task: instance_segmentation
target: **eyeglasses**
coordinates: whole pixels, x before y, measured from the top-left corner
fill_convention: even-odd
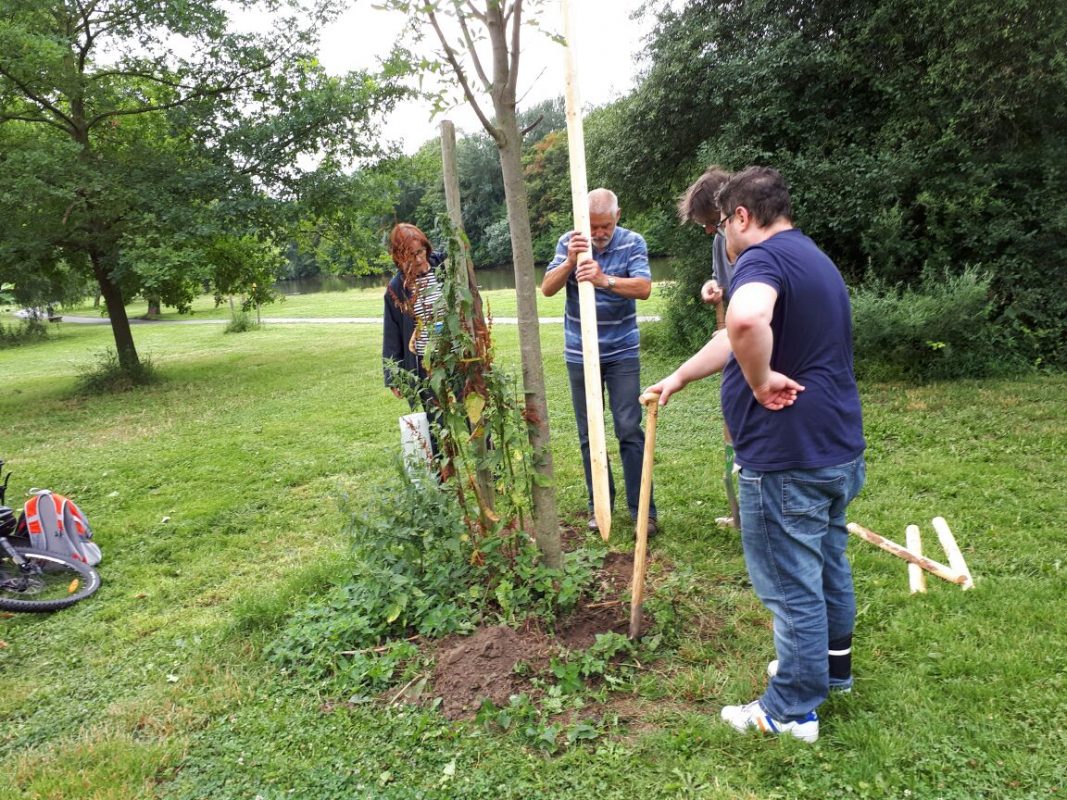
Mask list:
[[[734,214],[736,212],[731,212],[730,214],[723,218],[714,226],[717,234],[723,234],[725,225],[730,219]]]

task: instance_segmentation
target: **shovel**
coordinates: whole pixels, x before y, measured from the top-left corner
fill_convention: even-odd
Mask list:
[[[629,638],[635,641],[639,636],[642,620],[642,606],[647,557],[647,548],[649,513],[658,409],[659,393],[650,393],[641,394],[639,402],[647,406],[647,417],[636,529]]]

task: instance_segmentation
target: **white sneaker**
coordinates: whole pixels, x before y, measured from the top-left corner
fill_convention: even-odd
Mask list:
[[[769,679],[775,677],[778,671],[779,663],[779,659],[774,659],[767,663],[766,672]],[[846,694],[851,692],[851,685],[830,685],[830,691],[836,693]]]
[[[775,720],[763,711],[758,699],[742,706],[725,706],[721,712],[721,718],[736,730],[743,733],[754,729],[762,733],[774,735],[790,735],[808,743],[814,743],[818,738],[819,721],[816,712],[813,710],[800,720],[785,722]]]

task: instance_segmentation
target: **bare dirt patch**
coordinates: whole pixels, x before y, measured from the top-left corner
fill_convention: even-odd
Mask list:
[[[438,647],[431,696],[441,698],[441,710],[446,717],[453,720],[473,718],[486,699],[499,706],[506,705],[511,695],[522,693],[533,694],[529,676],[545,669],[553,656],[562,649],[583,650],[594,644],[597,634],[611,632],[626,634],[629,626],[629,604],[619,597],[630,590],[633,568],[633,554],[609,552],[597,576],[600,600],[583,599],[572,613],[560,621],[553,636],[532,621],[519,631],[503,626],[483,627],[468,636],[447,638]],[[520,675],[514,670],[520,662],[530,667]],[[575,542],[579,535],[565,536],[565,541]],[[642,629],[649,624],[646,618]]]

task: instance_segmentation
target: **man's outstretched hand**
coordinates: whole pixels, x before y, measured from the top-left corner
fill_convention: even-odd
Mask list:
[[[659,399],[658,403],[661,407],[666,405],[670,396],[674,393],[684,388],[686,384],[681,381],[674,373],[661,380],[661,381],[648,387],[644,390],[643,394],[650,393],[659,395]]]

